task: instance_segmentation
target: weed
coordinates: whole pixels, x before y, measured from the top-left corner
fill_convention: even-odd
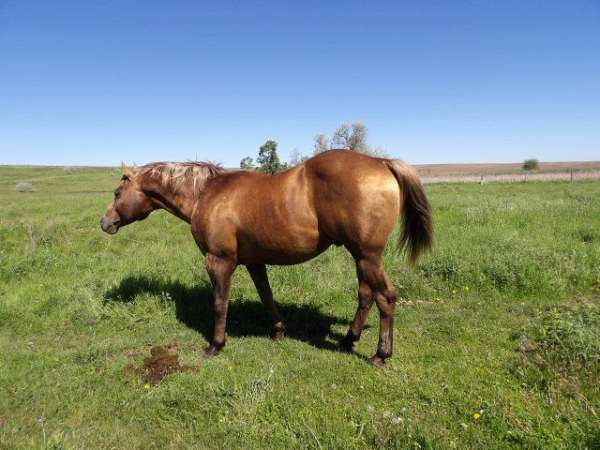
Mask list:
[[[20,182],[16,184],[15,189],[18,192],[24,193],[27,192],[32,192],[33,190],[33,185],[29,182]]]

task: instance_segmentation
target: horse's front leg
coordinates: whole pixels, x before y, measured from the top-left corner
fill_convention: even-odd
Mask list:
[[[283,320],[275,303],[269,282],[265,264],[256,264],[254,265],[247,265],[247,268],[250,274],[261,299],[271,318],[273,325],[272,338],[275,340],[281,340],[284,336],[285,328]]]
[[[214,290],[214,315],[215,319],[213,339],[209,346],[205,351],[206,357],[211,357],[215,355],[222,349],[225,344],[226,338],[226,325],[231,279],[236,266],[236,261],[232,258],[228,258],[218,257],[208,253],[206,259],[207,268]]]

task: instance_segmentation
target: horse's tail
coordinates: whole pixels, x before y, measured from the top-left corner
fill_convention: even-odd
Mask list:
[[[395,177],[400,187],[401,195],[403,195],[402,210],[403,230],[400,239],[400,245],[401,249],[407,248],[410,263],[415,263],[419,255],[431,247],[433,240],[434,231],[432,214],[430,205],[423,186],[415,170],[401,160],[396,160],[386,159],[385,162]]]

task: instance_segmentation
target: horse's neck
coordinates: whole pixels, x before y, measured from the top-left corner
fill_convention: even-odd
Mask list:
[[[189,223],[190,222],[197,196],[193,186],[189,186],[188,183],[183,183],[174,190],[162,185],[158,182],[153,181],[145,184],[142,188],[145,191],[154,199],[158,207],[166,210],[176,216]]]

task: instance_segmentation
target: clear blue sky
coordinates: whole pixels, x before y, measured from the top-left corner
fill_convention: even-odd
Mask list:
[[[48,1],[4,0],[0,2],[0,164],[110,165],[158,160],[208,159],[236,167],[244,155],[254,156],[265,139],[277,139],[284,160],[295,146],[303,153],[312,152],[312,139],[316,132],[331,133],[340,122],[362,121],[368,126],[370,143],[412,163],[459,162],[508,162],[533,157],[543,160],[600,160],[600,1],[500,0],[386,2],[368,1],[234,1]]]

